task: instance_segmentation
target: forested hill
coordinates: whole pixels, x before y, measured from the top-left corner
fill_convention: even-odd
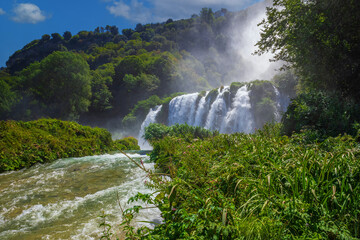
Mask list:
[[[254,79],[245,79],[246,63],[242,56],[233,48],[234,36],[246,28],[253,17],[264,13],[266,3],[262,2],[248,9],[238,12],[233,12],[223,9],[216,11],[204,7],[199,14],[193,14],[191,18],[174,21],[170,19],[163,23],[137,24],[135,29],[119,29],[115,26],[98,27],[93,31],[81,31],[75,35],[69,32],[46,34],[28,44],[13,54],[6,63],[7,67],[0,72],[0,119],[30,120],[45,117],[79,120],[84,123],[106,127],[104,119],[115,118],[117,125],[121,123],[121,118],[130,112],[137,102],[155,95],[159,98],[165,98],[176,92],[191,92],[210,89],[235,81],[248,81]]]

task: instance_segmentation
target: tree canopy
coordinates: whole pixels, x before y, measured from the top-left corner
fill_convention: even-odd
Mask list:
[[[44,110],[45,114],[52,117],[66,119],[77,119],[80,113],[87,111],[89,104],[90,106],[91,88],[91,78],[89,66],[83,58],[77,54],[70,52],[54,52],[42,60],[40,63],[36,62],[32,64],[20,74],[23,79],[25,85],[31,86],[31,92],[35,99],[46,106]]]
[[[302,81],[303,87],[309,88],[322,89],[339,92],[344,96],[360,100],[360,16],[360,1],[352,0],[274,0],[274,6],[267,9],[267,19],[262,22],[263,31],[261,34],[261,39],[257,44],[259,47],[259,54],[269,51],[275,53],[274,60],[281,60],[287,62],[288,66],[293,66],[297,69]]]

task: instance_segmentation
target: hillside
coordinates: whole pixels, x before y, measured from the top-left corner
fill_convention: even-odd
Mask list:
[[[70,32],[45,34],[41,38],[34,40],[13,54],[6,63],[7,67],[0,72],[0,97],[0,119],[31,120],[43,117],[52,117],[68,120],[77,120],[85,124],[117,128],[121,127],[121,119],[140,101],[155,95],[161,98],[167,97],[176,92],[190,92],[206,90],[236,81],[247,81],[255,79],[246,79],[247,64],[239,52],[233,50],[235,40],[239,39],[238,33],[245,29],[250,21],[256,16],[263,14],[265,3],[261,3],[256,6],[239,12],[233,12],[223,9],[215,12],[211,9],[203,8],[199,15],[193,14],[190,19],[175,20],[169,19],[164,23],[137,24],[135,29],[119,29],[115,26],[98,27],[93,31],[81,31],[73,36]]]

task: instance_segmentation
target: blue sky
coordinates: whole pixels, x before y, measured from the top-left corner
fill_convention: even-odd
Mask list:
[[[1,0],[0,5],[0,67],[4,67],[7,60],[15,51],[20,49],[25,45],[35,39],[40,39],[45,34],[58,33],[62,35],[64,31],[70,31],[73,35],[82,30],[93,31],[97,26],[116,25],[120,30],[126,28],[134,28],[137,23],[152,23],[165,21],[170,18],[174,19],[189,18],[192,14],[200,12],[201,8],[206,7],[210,7],[215,11],[222,8],[226,8],[231,11],[237,11],[261,0],[154,0],[150,1],[146,0],[45,0],[30,0],[26,1],[16,0]]]

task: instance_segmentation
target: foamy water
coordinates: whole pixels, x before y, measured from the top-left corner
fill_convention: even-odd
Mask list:
[[[151,192],[144,184],[147,175],[133,163],[124,154],[115,154],[76,158],[61,159],[49,164],[38,165],[28,169],[0,174],[0,239],[100,239],[103,229],[98,226],[102,221],[100,215],[107,214],[106,222],[112,226],[112,232],[117,233],[121,231],[118,226],[121,221],[121,212],[119,203],[125,208],[127,200],[138,192],[147,193]],[[138,220],[160,222],[160,211],[155,208],[151,208],[139,213]],[[149,162],[148,155],[128,154],[137,161],[143,160],[145,168],[152,169],[154,164]]]

